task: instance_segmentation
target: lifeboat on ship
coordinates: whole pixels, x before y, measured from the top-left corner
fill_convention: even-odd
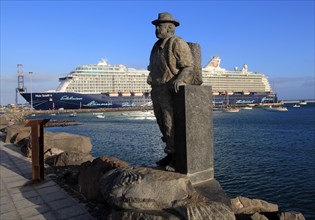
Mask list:
[[[235,93],[232,91],[226,91],[225,94],[228,95],[233,95]]]
[[[232,91],[224,91],[219,93],[221,94],[219,95],[232,95],[235,93]]]
[[[246,90],[244,90],[243,93],[243,95],[249,95],[250,93],[250,91]]]
[[[109,95],[111,97],[118,97],[119,95],[119,93],[117,92],[110,92]]]
[[[218,95],[221,94],[217,91],[212,91],[212,95]]]
[[[131,93],[129,92],[122,92],[121,91],[120,96],[126,97],[131,96]]]
[[[141,92],[134,92],[134,96],[142,96],[144,94]]]

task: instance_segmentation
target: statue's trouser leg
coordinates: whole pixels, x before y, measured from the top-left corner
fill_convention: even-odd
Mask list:
[[[165,153],[172,154],[174,153],[174,129],[173,108],[173,96],[169,90],[167,85],[161,85],[163,86],[154,87],[151,92],[151,96],[153,103],[154,112],[157,119],[157,122],[162,133],[165,141],[166,142]]]

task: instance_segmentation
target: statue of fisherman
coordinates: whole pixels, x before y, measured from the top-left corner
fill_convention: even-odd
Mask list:
[[[174,141],[174,132],[173,101],[175,93],[179,91],[179,86],[187,84],[193,84],[192,79],[194,68],[194,61],[192,53],[188,43],[178,36],[174,35],[176,27],[180,25],[179,21],[175,20],[170,13],[165,12],[163,13],[159,13],[158,18],[151,23],[155,26],[155,34],[158,39],[152,49],[150,57],[150,63],[147,69],[150,71],[147,82],[152,87],[151,94],[154,112],[162,135],[162,140],[166,145],[163,151],[168,155],[155,163],[160,166],[167,167],[171,170],[174,166],[174,156],[175,152]],[[196,83],[200,85],[202,83]]]

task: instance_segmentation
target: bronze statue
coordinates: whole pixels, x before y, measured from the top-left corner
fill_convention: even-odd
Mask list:
[[[156,27],[155,34],[158,39],[152,49],[150,57],[150,63],[148,67],[150,73],[146,82],[152,86],[151,95],[155,115],[162,135],[162,139],[166,144],[164,151],[167,155],[167,156],[156,163],[161,166],[172,166],[175,151],[174,142],[174,129],[173,106],[173,98],[175,93],[179,91],[179,86],[187,84],[201,84],[201,67],[199,75],[194,74],[195,65],[193,56],[189,44],[179,37],[174,35],[175,33],[175,28],[180,25],[179,21],[175,20],[170,13],[165,12],[158,15],[158,19],[151,22]]]

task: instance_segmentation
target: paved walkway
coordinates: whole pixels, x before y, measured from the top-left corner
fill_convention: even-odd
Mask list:
[[[3,220],[15,219],[13,220],[23,219],[38,220],[43,219],[54,220],[65,219],[86,220],[93,219],[84,206],[80,204],[70,196],[53,181],[46,177],[44,182],[34,184],[31,182],[32,174],[31,160],[25,157],[19,152],[19,148],[11,144],[7,144],[0,141],[0,177],[1,181],[0,196],[0,219]]]

